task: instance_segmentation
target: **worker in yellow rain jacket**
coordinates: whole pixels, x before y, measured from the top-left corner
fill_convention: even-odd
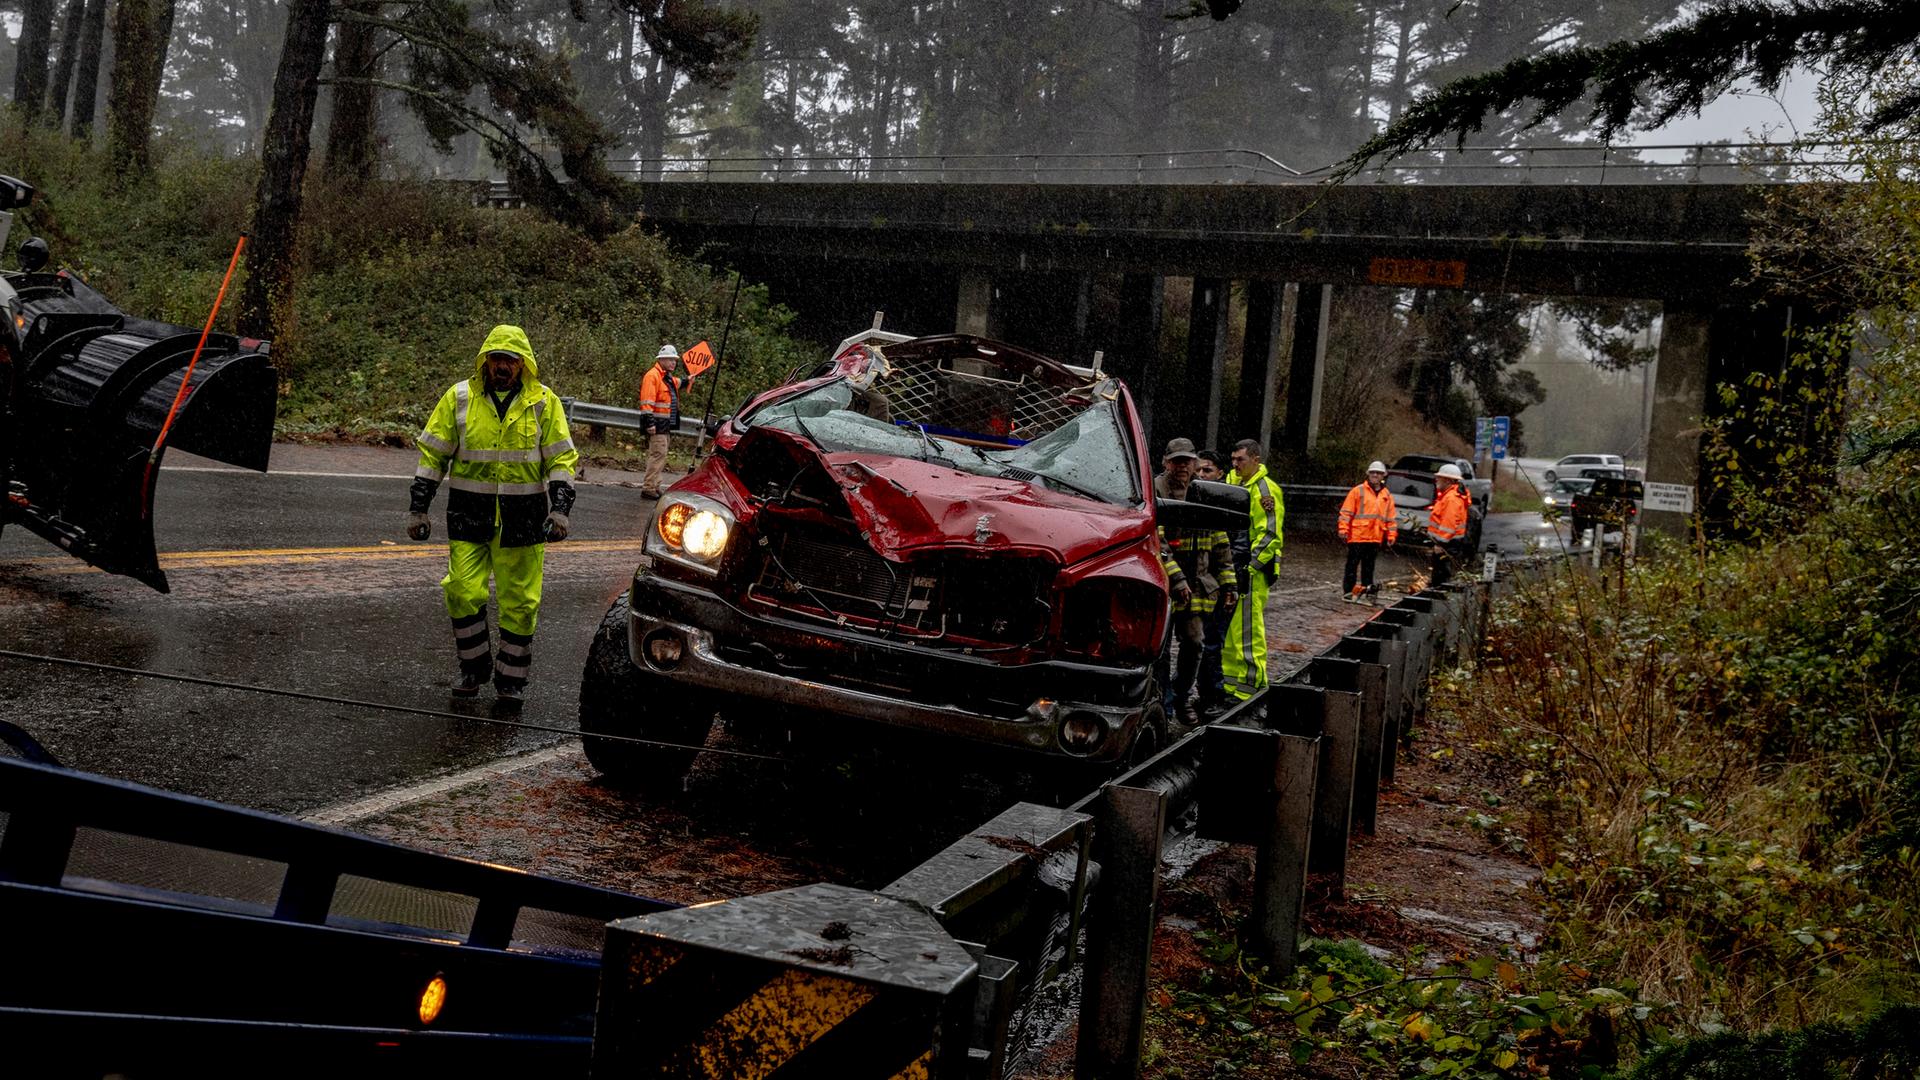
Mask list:
[[[1343,572],[1342,599],[1357,604],[1377,590],[1374,580],[1377,556],[1383,546],[1391,548],[1397,540],[1397,508],[1391,495],[1386,489],[1387,468],[1381,461],[1374,461],[1368,467],[1365,482],[1352,488],[1345,497],[1338,516],[1337,531],[1346,548],[1345,568]]]
[[[421,456],[412,487],[407,533],[413,540],[426,540],[432,531],[427,511],[443,479],[447,485],[448,571],[442,582],[460,667],[451,686],[454,696],[473,696],[490,677],[501,702],[518,705],[527,685],[541,592],[545,542],[566,539],[575,495],[571,482],[578,460],[560,398],[538,379],[538,363],[523,329],[502,324],[490,331],[476,359],[474,376],[454,384],[441,397],[417,440]],[[489,576],[494,579],[499,609],[499,655],[491,655],[487,611]]]
[[[1464,486],[1462,472],[1456,465],[1449,463],[1441,466],[1435,477],[1436,494],[1429,510],[1428,536],[1434,542],[1429,586],[1437,587],[1449,581],[1459,565],[1472,556],[1468,536],[1471,513],[1471,498]]]
[[[1257,440],[1245,439],[1234,445],[1228,482],[1245,487],[1249,493],[1249,564],[1246,593],[1228,629],[1222,650],[1222,666],[1227,692],[1244,701],[1268,685],[1268,658],[1264,614],[1268,592],[1277,575],[1283,548],[1284,504],[1282,493],[1262,462],[1262,450]]]
[[[1206,622],[1220,605],[1233,606],[1238,583],[1225,575],[1230,571],[1230,538],[1224,530],[1159,528],[1160,559],[1168,579],[1170,599],[1170,645],[1178,648],[1177,664],[1171,662],[1163,649],[1159,675],[1163,683],[1163,704],[1168,716],[1190,726],[1200,719],[1191,701],[1204,654]],[[1163,473],[1153,479],[1153,489],[1156,500],[1185,500],[1199,457],[1190,439],[1172,439],[1163,458]]]

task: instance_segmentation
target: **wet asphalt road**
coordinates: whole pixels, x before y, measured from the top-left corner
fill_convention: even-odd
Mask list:
[[[446,709],[454,657],[437,581],[444,571],[442,497],[435,507],[436,540],[415,545],[401,535],[413,454],[373,448],[275,447],[274,472],[264,475],[207,468],[182,454],[171,458],[156,499],[157,545],[173,586],[171,596],[88,568],[14,527],[0,535],[0,648],[432,709]],[[0,658],[0,715],[26,728],[66,764],[103,774],[277,812],[295,813],[562,739],[483,724],[330,705]],[[532,689],[520,720],[563,727],[575,726],[579,675],[591,634],[632,573],[651,503],[640,498],[635,475],[594,471],[579,488],[574,539],[549,547]],[[492,714],[491,691],[483,690],[473,714]]]

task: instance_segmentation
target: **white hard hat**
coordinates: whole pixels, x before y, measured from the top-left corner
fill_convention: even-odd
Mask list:
[[[1457,481],[1463,479],[1463,475],[1458,467],[1452,463],[1448,463],[1441,466],[1436,476],[1452,479]]]
[[[1375,472],[1386,472],[1387,468],[1383,462],[1376,460],[1369,464],[1366,471],[1370,473]]]
[[[674,359],[678,360],[680,356],[675,346],[671,344],[664,344],[656,355],[656,360],[663,359]]]

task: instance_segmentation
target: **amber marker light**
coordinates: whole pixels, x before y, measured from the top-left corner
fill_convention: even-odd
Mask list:
[[[427,983],[420,996],[418,1011],[419,1020],[424,1025],[430,1025],[439,1015],[444,1007],[448,986],[444,975],[436,974]]]
[[[673,503],[659,513],[657,524],[659,535],[671,547],[677,550],[683,548],[684,534],[688,521],[695,513],[695,508],[684,503]]]

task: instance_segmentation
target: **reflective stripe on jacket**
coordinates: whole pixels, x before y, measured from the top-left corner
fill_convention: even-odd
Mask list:
[[[689,380],[670,375],[657,363],[643,375],[639,395],[639,409],[654,419],[654,433],[671,433],[677,428],[680,417],[678,395]]]
[[[1456,485],[1438,493],[1429,510],[1428,533],[1434,540],[1444,544],[1458,541],[1467,535],[1470,510],[1470,497],[1462,486]]]
[[[1376,492],[1365,482],[1349,490],[1339,512],[1338,531],[1343,541],[1351,543],[1393,543],[1397,537],[1397,510],[1392,497],[1384,485]]]
[[[492,539],[497,522],[503,547],[516,547],[542,543],[548,506],[547,483],[573,479],[578,459],[560,398],[537,379],[537,364],[525,334],[516,327],[500,326],[490,334],[476,361],[476,375],[446,389],[417,439],[420,455],[416,476],[444,483],[448,490],[447,526],[449,539],[485,543]],[[484,366],[486,353],[502,350],[520,354],[524,363],[520,388],[502,417],[485,388]]]
[[[1267,467],[1262,463],[1248,479],[1241,479],[1236,471],[1228,473],[1228,482],[1247,488],[1251,497],[1249,509],[1250,526],[1249,532],[1250,566],[1270,576],[1276,574],[1283,548],[1284,500],[1280,486],[1269,477]]]

